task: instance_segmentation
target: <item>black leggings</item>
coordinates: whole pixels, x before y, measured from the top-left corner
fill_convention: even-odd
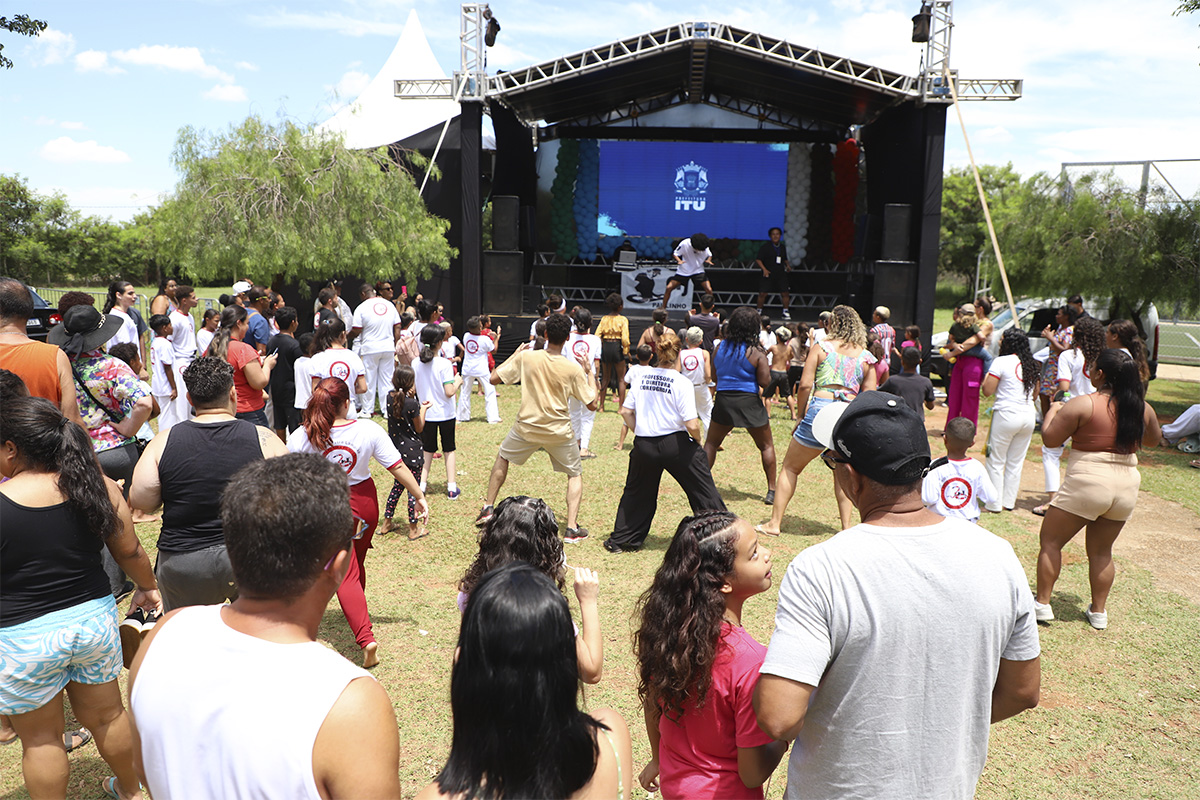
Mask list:
[[[448,420],[436,422],[426,421],[421,434],[423,451],[433,453],[438,452],[438,436],[440,431],[442,447],[442,452],[455,452],[456,448],[455,438],[456,422],[455,417]]]

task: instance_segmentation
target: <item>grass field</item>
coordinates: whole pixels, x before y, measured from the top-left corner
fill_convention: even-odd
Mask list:
[[[1087,567],[1081,543],[1072,543],[1065,551],[1064,569],[1053,602],[1059,621],[1041,629],[1043,653],[1042,706],[993,727],[989,760],[977,794],[986,800],[1005,798],[1196,798],[1200,793],[1200,619],[1196,606],[1155,588],[1150,573],[1123,562],[1110,604],[1111,626],[1104,634],[1092,630],[1080,616],[1087,597]],[[460,620],[455,602],[456,582],[476,552],[474,517],[481,503],[490,466],[508,424],[487,426],[477,398],[475,420],[458,427],[461,500],[446,499],[444,461],[435,461],[429,486],[432,509],[431,536],[409,543],[402,534],[378,537],[368,560],[368,596],[383,663],[373,672],[393,700],[401,738],[401,775],[405,797],[412,797],[439,770],[450,744],[449,671]],[[611,450],[620,428],[612,404],[597,420],[592,445],[600,457],[585,463],[585,491],[580,522],[593,532],[590,540],[566,546],[568,563],[597,569],[601,579],[600,608],[605,648],[604,680],[584,692],[586,706],[618,708],[634,731],[635,775],[649,757],[636,692],[635,666],[630,642],[636,598],[648,585],[675,526],[688,509],[683,494],[668,477],[662,485],[655,527],[643,553],[612,555],[602,549],[601,540],[611,530],[626,471],[627,454]],[[835,534],[837,517],[828,470],[816,462],[802,476],[780,538],[763,542],[772,549],[777,583],[794,554]],[[729,508],[754,523],[766,519],[765,482],[753,444],[743,431],[730,436],[713,472]],[[565,482],[540,454],[523,467],[512,467],[504,493],[544,496],[563,518]],[[1166,451],[1149,459],[1147,488],[1179,499],[1189,496],[1196,512],[1195,472],[1177,467]],[[984,516],[985,525],[1011,542],[1031,578],[1037,551],[1037,530],[1017,516]],[[71,797],[100,797],[99,779],[108,773],[93,744],[71,755]],[[319,633],[323,641],[356,662],[360,656],[335,600],[327,611]],[[777,588],[746,604],[746,628],[763,643],[770,639]],[[20,747],[0,749],[0,798],[26,798],[19,768]],[[775,409],[773,426],[781,454],[792,427],[783,410]],[[518,388],[503,387],[500,408],[507,424],[515,413]],[[786,776],[785,764],[772,779],[768,797],[781,798]],[[152,554],[158,525],[139,525],[139,535]],[[391,488],[375,467],[381,497]]]

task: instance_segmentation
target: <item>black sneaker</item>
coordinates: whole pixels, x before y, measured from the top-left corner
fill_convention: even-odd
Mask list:
[[[773,505],[775,498],[775,490],[768,490],[763,500],[764,505]]]
[[[478,527],[482,527],[494,517],[494,507],[491,505],[484,505],[475,520],[475,525]]]
[[[627,548],[618,544],[610,538],[603,541],[603,546],[605,550],[611,553],[622,553],[635,552],[641,549],[640,547],[633,547]]]
[[[582,527],[572,528],[567,527],[564,537],[564,542],[569,543],[575,543],[587,538],[589,534],[587,529]]]

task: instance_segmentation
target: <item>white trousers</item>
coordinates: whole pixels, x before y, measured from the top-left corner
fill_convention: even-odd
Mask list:
[[[590,442],[590,438],[594,423],[596,412],[587,408],[585,404],[572,397],[569,401],[569,409],[573,433],[579,444],[581,450],[587,450]]]
[[[469,421],[471,417],[471,397],[473,393],[474,384],[477,380],[482,386],[485,398],[485,410],[488,423],[492,424],[500,422],[496,388],[491,383],[488,376],[473,376],[463,375],[463,383],[460,388],[457,416],[458,421],[463,422]]]
[[[182,362],[177,360],[175,365],[176,371],[176,379],[178,390],[178,395],[175,402],[176,407],[175,412],[175,424],[184,421],[190,420],[195,413],[187,399],[186,385],[182,377],[187,367],[191,364],[191,360]]]
[[[185,417],[180,419],[178,408],[178,398],[171,400],[170,395],[154,395],[155,400],[159,406],[160,412],[158,419],[158,431],[161,432],[168,430],[177,423],[184,421]]]
[[[392,352],[362,355],[368,391],[358,396],[362,416],[371,416],[374,412],[375,401],[377,397],[381,415],[387,417],[387,397],[392,388],[392,383],[394,372],[394,355]]]
[[[1058,491],[1061,485],[1060,464],[1061,458],[1064,451],[1064,445],[1052,448],[1042,445],[1041,450],[1044,473],[1044,484],[1046,493],[1054,493]]]
[[[1163,438],[1170,444],[1175,444],[1180,440],[1200,432],[1200,404],[1194,404],[1184,411],[1174,422],[1163,425],[1162,430]]]
[[[1019,490],[1024,461],[1031,442],[1036,416],[1035,409],[1029,407],[1019,410],[1000,409],[993,412],[988,443],[988,454],[985,461],[986,471],[1001,500],[1003,508],[1010,509],[1014,507]],[[1000,503],[986,506],[991,511],[1001,511]]]
[[[704,386],[695,386],[695,397],[697,412],[702,424],[703,431],[705,434],[710,426],[713,407],[713,395],[705,384]]]

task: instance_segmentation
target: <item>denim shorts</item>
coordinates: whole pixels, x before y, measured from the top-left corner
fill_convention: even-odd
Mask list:
[[[812,430],[812,422],[819,411],[826,406],[838,401],[832,398],[814,398],[810,400],[806,414],[793,433],[793,437],[796,442],[807,447],[824,450],[825,446],[814,438]]]
[[[85,684],[103,684],[117,679],[123,665],[116,605],[110,595],[41,616],[24,623],[0,629],[0,713],[10,715],[27,713],[47,705],[70,682]]]

